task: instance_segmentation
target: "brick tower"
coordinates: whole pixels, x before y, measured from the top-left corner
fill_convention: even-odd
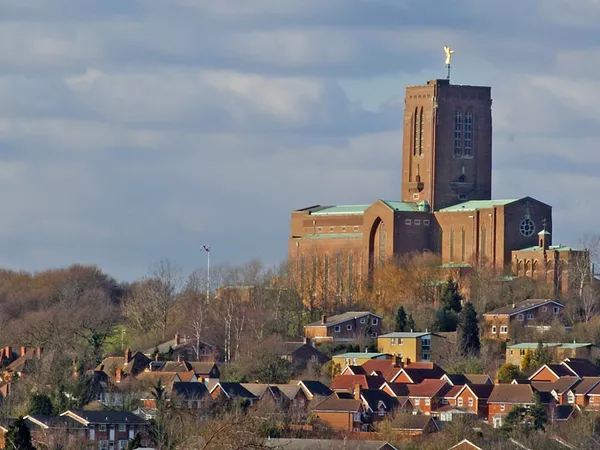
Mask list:
[[[491,87],[453,85],[446,79],[429,80],[425,86],[411,86],[406,88],[403,134],[403,164],[401,200],[408,202],[429,202],[433,211],[470,200],[491,200],[492,139]]]

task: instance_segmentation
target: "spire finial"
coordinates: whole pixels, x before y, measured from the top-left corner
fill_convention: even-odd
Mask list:
[[[455,52],[449,46],[445,45],[444,47],[445,55],[446,55],[445,62],[447,70],[447,79],[450,80],[451,59],[452,55]]]

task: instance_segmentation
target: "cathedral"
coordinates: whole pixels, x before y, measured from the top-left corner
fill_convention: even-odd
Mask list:
[[[407,253],[428,251],[440,254],[443,265],[469,267],[485,265],[502,273],[532,271],[533,258],[540,263],[551,250],[552,207],[531,197],[511,199],[493,199],[491,194],[492,174],[492,100],[490,87],[451,84],[449,79],[434,79],[421,86],[406,87],[403,123],[401,192],[399,200],[378,200],[366,205],[316,205],[292,211],[288,254],[312,290],[318,285],[332,286],[334,290],[361,284],[370,279],[375,269],[389,260]],[[532,265],[525,267],[530,258]]]

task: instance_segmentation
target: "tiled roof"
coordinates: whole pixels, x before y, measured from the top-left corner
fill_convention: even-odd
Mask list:
[[[564,307],[561,303],[551,299],[529,299],[513,306],[509,305],[484,313],[484,315],[512,315],[521,313],[530,309],[538,307],[552,302],[555,306]]]
[[[453,385],[444,395],[445,398],[453,398],[457,396],[460,391],[464,388],[464,385]]]
[[[573,392],[577,395],[584,395],[593,389],[596,385],[600,383],[600,377],[585,377],[572,388]],[[574,376],[570,378],[575,378]]]
[[[268,384],[260,383],[241,383],[242,386],[250,392],[256,397],[259,398],[268,390],[269,386]]]
[[[600,369],[590,361],[586,359],[578,358],[566,358],[561,364],[569,368],[580,377],[595,377],[600,376]]]
[[[530,384],[498,384],[493,387],[493,389],[488,399],[488,403],[500,403],[523,404],[531,404],[535,403],[534,392]]]
[[[342,371],[342,375],[366,375],[369,373],[362,367],[364,366],[356,365],[347,365]]]
[[[493,381],[489,375],[485,374],[447,374],[443,376],[445,380],[446,379],[453,385],[476,384],[493,384]]]
[[[415,383],[419,383],[425,380],[430,379],[435,379],[439,380],[445,373],[443,369],[433,363],[412,363],[406,366],[401,370]]]
[[[298,385],[302,384],[306,390],[310,393],[311,396],[324,397],[331,395],[333,391],[328,387],[319,381],[307,380],[297,380]]]
[[[300,386],[296,384],[279,384],[275,385],[270,385],[271,389],[274,390],[276,389],[288,399],[293,400],[297,396],[298,392],[302,390]]]
[[[379,389],[384,384],[385,380],[382,376],[356,375],[341,375],[336,377],[335,377],[330,386],[330,389],[335,390],[353,390],[355,385],[359,384],[362,389]]]
[[[60,415],[63,416],[69,416],[76,420],[83,421],[92,424],[146,424],[147,422],[138,416],[130,412],[120,411],[66,411]]]
[[[213,387],[213,391],[216,387],[216,386],[220,386],[222,391],[227,397],[231,398],[236,397],[241,398],[254,399],[258,397],[252,393],[244,387],[243,387],[241,383],[227,382],[220,382]]]
[[[494,388],[494,384],[469,384],[467,388],[471,390],[478,399],[488,399],[490,396]]]
[[[312,411],[319,412],[331,411],[334,412],[358,412],[361,405],[361,401],[356,399],[351,395],[344,395],[344,393],[338,393],[336,392],[315,407]]]
[[[395,368],[393,359],[389,359],[379,360],[373,359],[366,362],[361,366],[366,372],[366,374],[372,374],[373,372],[377,372],[384,375],[391,369]]]
[[[384,391],[377,389],[366,389],[361,391],[361,397],[368,405],[371,410],[376,411],[378,408],[379,402],[383,402],[387,411],[392,410],[396,403],[395,399]]]
[[[167,372],[143,372],[138,374],[136,378],[139,382],[155,385],[159,380],[162,386],[170,386],[174,381],[177,376],[177,373]]]
[[[331,316],[326,317],[326,323],[324,324],[319,320],[306,325],[306,327],[327,326],[327,327],[336,325],[341,324],[349,320],[356,319],[367,316],[367,315],[371,315],[377,318],[382,319],[382,317],[371,312],[367,311],[350,311],[345,313],[337,315]]]
[[[427,379],[418,384],[409,384],[408,387],[410,397],[432,397],[437,394],[441,395],[445,395],[446,392],[451,389],[451,386],[447,384],[444,380],[436,379]]]
[[[28,415],[24,417],[28,426],[31,428],[33,426],[39,426],[43,428],[59,428],[78,429],[85,428],[85,425],[71,417],[65,416],[51,416],[34,414],[32,415]]]
[[[404,397],[408,396],[409,392],[408,388],[409,384],[405,383],[396,383],[386,382],[387,387],[397,396],[400,397]]]
[[[177,382],[173,384],[172,393],[182,397],[186,400],[196,400],[201,398],[208,394],[208,390],[206,386],[202,383],[194,382]]]

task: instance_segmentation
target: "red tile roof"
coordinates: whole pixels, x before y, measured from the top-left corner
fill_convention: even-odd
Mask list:
[[[428,379],[418,384],[409,384],[408,387],[410,397],[426,397],[430,398],[437,394],[444,395],[451,388],[444,380],[436,379]],[[446,386],[447,389],[443,390]]]
[[[335,390],[345,390],[352,391],[355,385],[359,384],[362,389],[379,389],[384,384],[385,380],[379,376],[357,375],[340,375],[335,378],[330,385],[330,389]]]

